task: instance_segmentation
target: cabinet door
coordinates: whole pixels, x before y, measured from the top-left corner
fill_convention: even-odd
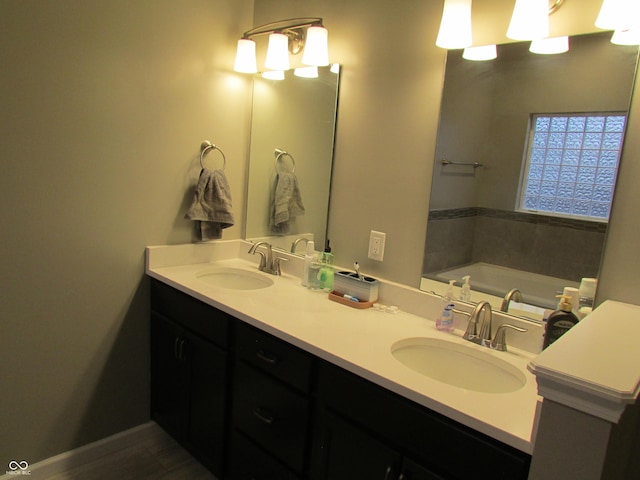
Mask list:
[[[326,447],[327,452],[325,480],[352,480],[356,479],[379,480],[396,480],[400,473],[399,469],[401,457],[398,453],[365,432],[336,416],[329,414]]]
[[[187,432],[186,445],[189,450],[217,476],[221,476],[225,457],[225,416],[226,404],[225,395],[227,387],[227,356],[225,352],[211,343],[193,335],[188,335],[183,353],[189,365],[189,379],[190,389],[189,402],[190,412]]]
[[[229,475],[229,480],[300,480],[298,476],[293,473],[269,454],[259,447],[253,442],[235,430],[232,435],[232,442]]]
[[[401,474],[398,478],[398,480],[443,480],[446,478],[435,474],[426,468],[410,460],[405,458],[403,461],[403,466]]]
[[[180,356],[180,352],[184,350],[185,342],[182,329],[162,316],[152,313],[151,324],[151,347],[152,351],[151,378],[151,406],[153,419],[179,441],[183,441],[185,437],[188,414],[188,371],[186,361]]]

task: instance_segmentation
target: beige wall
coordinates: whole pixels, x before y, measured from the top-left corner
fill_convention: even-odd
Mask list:
[[[227,156],[227,173],[233,194],[237,226],[223,232],[226,239],[241,237],[250,113],[250,83],[246,78],[230,73],[237,38],[252,22],[252,0],[102,0],[5,0],[0,3],[1,126],[0,233],[2,268],[0,292],[0,473],[11,459],[35,462],[148,420],[148,293],[143,277],[145,245],[191,242],[191,223],[183,219],[199,169],[199,145],[205,138],[221,145]]]

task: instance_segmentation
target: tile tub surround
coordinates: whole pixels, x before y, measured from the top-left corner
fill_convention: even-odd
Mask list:
[[[606,223],[571,219],[486,208],[466,208],[432,211],[429,216],[423,272],[432,272],[474,262],[484,262],[561,278],[597,277],[607,227]]]
[[[460,330],[454,335],[438,332],[434,327],[434,320],[441,304],[441,298],[380,279],[380,303],[399,305],[400,313],[394,314],[367,309],[359,310],[329,301],[326,294],[307,290],[300,285],[302,259],[295,257],[283,264],[283,275],[275,278],[273,287],[249,291],[230,290],[216,287],[197,280],[195,273],[214,264],[257,270],[258,258],[246,254],[251,244],[243,241],[210,242],[212,243],[147,248],[147,274],[221,310],[364,378],[478,431],[528,453],[532,453],[534,427],[539,398],[536,392],[535,377],[525,369],[528,363],[536,354],[513,346],[508,353],[491,351],[462,340]],[[391,346],[399,340],[413,337],[432,337],[460,343],[506,360],[525,373],[527,384],[522,388],[509,394],[492,394],[472,392],[432,380],[404,366],[392,356]],[[466,320],[457,317],[458,327],[465,328]],[[501,319],[496,314],[496,324]],[[539,345],[539,335],[534,334]]]

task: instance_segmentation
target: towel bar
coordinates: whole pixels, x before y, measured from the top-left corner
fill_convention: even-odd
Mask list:
[[[278,162],[282,156],[287,156],[291,159],[292,165],[292,169],[290,173],[292,174],[295,173],[296,166],[295,161],[292,155],[286,151],[282,150],[283,149],[276,148],[274,152],[275,158],[275,165],[276,173],[278,170]]]
[[[440,161],[442,165],[450,165],[467,166],[471,166],[475,169],[479,167],[484,167],[484,164],[482,164],[478,162],[468,163],[454,162],[444,159]]]
[[[219,151],[222,156],[223,160],[223,165],[222,170],[226,169],[226,157],[223,151],[217,146],[213,144],[206,139],[201,145],[201,149],[200,160],[201,168],[204,168],[203,160],[209,150],[215,150]]]

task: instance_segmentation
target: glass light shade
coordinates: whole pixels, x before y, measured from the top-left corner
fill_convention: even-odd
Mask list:
[[[318,67],[316,66],[309,66],[305,67],[299,67],[294,69],[294,75],[299,77],[306,78],[317,78],[318,76]]]
[[[234,67],[234,71],[242,73],[257,73],[256,52],[256,45],[254,41],[249,39],[239,39],[237,45],[237,50]]]
[[[569,49],[569,41],[568,36],[560,36],[562,37],[557,37],[534,40],[532,41],[529,49],[531,53],[542,54],[559,54],[567,52]]]
[[[640,45],[640,28],[634,28],[636,29],[620,30],[616,30],[613,34],[611,39],[611,43],[619,45]]]
[[[454,49],[469,47],[472,43],[471,12],[471,0],[445,0],[443,12],[440,27],[436,41],[436,45],[441,48]]]
[[[328,45],[328,32],[326,28],[319,26],[312,26],[307,29],[304,50],[302,58],[302,63],[306,65],[317,66],[325,66],[329,65]]]
[[[331,65],[330,70],[332,73],[337,74],[340,72],[340,65],[339,63],[335,63]]]
[[[262,73],[262,77],[266,79],[273,80],[283,80],[285,79],[285,75],[284,71],[276,70],[270,70]]]
[[[285,34],[273,33],[269,35],[269,39],[265,63],[265,68],[273,70],[287,70],[290,68],[288,46],[288,38]]]
[[[637,0],[604,0],[598,16],[595,22],[596,27],[606,30],[625,30],[634,27],[640,27],[640,2]]]
[[[516,0],[515,6],[509,26],[506,35],[509,38],[516,40],[534,40],[544,38],[548,36],[549,28],[548,16],[549,4],[548,0]]]
[[[477,61],[483,61],[492,60],[497,58],[497,48],[495,44],[494,45],[474,46],[465,48],[463,52],[463,58],[468,60]]]

